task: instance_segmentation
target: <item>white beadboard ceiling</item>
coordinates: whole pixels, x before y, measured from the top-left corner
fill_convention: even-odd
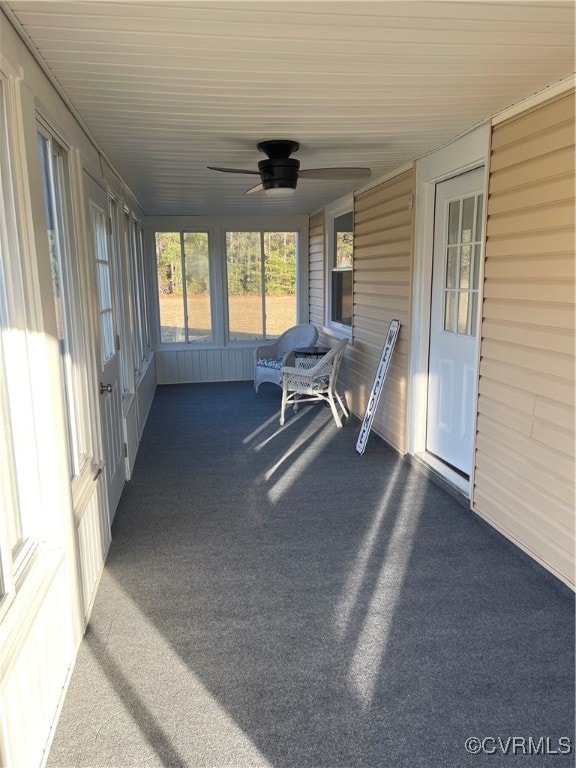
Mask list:
[[[442,145],[497,112],[574,73],[574,2],[422,2],[414,0],[250,2],[215,0],[211,2],[34,2],[27,0],[2,5],[45,64],[101,149],[106,153],[149,215],[307,213],[367,183],[300,180],[293,199],[270,200],[262,192],[245,197],[242,193],[256,182],[254,176],[226,175],[206,169],[207,165],[255,169],[260,158],[256,142],[273,138],[299,140],[301,167],[369,166],[375,179]]]

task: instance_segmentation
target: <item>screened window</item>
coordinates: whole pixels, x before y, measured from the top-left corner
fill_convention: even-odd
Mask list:
[[[131,319],[132,323],[132,345],[134,374],[138,374],[142,371],[150,349],[149,328],[147,304],[147,274],[142,237],[142,231],[137,221],[131,217],[129,212],[125,210],[124,221],[124,233],[129,269]]]
[[[297,232],[226,232],[226,252],[228,307],[228,332],[230,340],[238,340],[276,337],[289,327],[296,323],[296,294]]]
[[[142,343],[141,354],[141,360],[147,359],[151,346],[149,335],[148,307],[147,294],[148,275],[146,264],[143,236],[143,230],[138,222],[134,220],[134,231],[136,258],[136,262],[137,266],[136,271],[139,296],[139,321],[141,332],[141,339]]]
[[[212,342],[210,279],[209,237],[207,232],[156,233],[156,260],[161,343],[179,342]]]
[[[6,103],[7,90],[14,86],[0,74],[0,240],[0,614],[6,609],[40,536],[40,517],[42,513],[42,499],[39,470],[33,383],[34,344],[38,336],[29,332],[29,313],[32,309],[27,302],[27,289],[20,235],[23,229],[20,223],[14,189],[14,154],[10,152],[9,127],[11,116]]]
[[[114,281],[116,293],[115,307],[118,313],[118,326],[120,338],[120,367],[122,394],[127,394],[130,389],[130,381],[128,357],[128,335],[127,331],[125,303],[123,299],[123,278],[121,264],[120,239],[119,233],[118,204],[113,198],[109,198],[109,213],[111,224],[111,236],[112,262],[114,266]]]
[[[29,346],[30,340],[26,329],[27,325],[24,277],[22,273],[15,202],[13,192],[11,158],[8,149],[8,115],[5,108],[5,80],[0,78],[0,158],[2,170],[0,177],[0,596],[14,592],[17,578],[34,546],[41,500],[36,447],[36,430],[32,397],[30,363],[32,352]]]
[[[76,259],[72,258],[69,229],[66,159],[65,154],[52,137],[40,131],[38,135],[38,145],[52,281],[52,291],[56,318],[62,377],[66,405],[69,459],[71,477],[77,477],[87,456],[88,439],[82,404],[84,387],[81,379],[84,359],[81,310],[77,300],[80,294]]]

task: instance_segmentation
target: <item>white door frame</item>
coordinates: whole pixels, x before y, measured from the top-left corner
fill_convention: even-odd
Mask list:
[[[410,390],[408,428],[408,452],[413,455],[424,453],[426,449],[427,392],[433,248],[434,236],[435,192],[437,183],[481,166],[485,168],[487,190],[487,182],[491,127],[488,121],[451,143],[417,161],[416,168],[416,220],[414,244],[414,262],[413,271],[410,373]],[[431,459],[427,463],[470,498],[471,483],[441,462]],[[482,268],[481,264],[479,303],[481,307]],[[484,211],[488,208],[485,200]]]
[[[95,356],[97,368],[96,380],[99,391],[99,402],[101,446],[108,501],[109,524],[112,524],[118,503],[127,478],[127,468],[124,449],[124,427],[120,362],[120,349],[115,342],[119,338],[118,313],[117,302],[119,297],[116,284],[118,274],[115,261],[118,257],[111,245],[111,232],[108,227],[110,213],[109,206],[109,195],[104,185],[93,177],[89,170],[85,168],[83,177],[84,191],[86,198],[86,229],[91,245],[89,251],[96,295],[100,294],[97,261],[100,257],[95,240],[96,231],[94,227],[93,210],[100,212],[104,226],[110,288],[110,296],[113,327],[113,338],[108,340],[114,351],[106,361],[102,362],[102,351],[103,337],[100,319],[100,310],[99,301],[94,300]],[[105,393],[101,387],[107,385],[112,388]]]

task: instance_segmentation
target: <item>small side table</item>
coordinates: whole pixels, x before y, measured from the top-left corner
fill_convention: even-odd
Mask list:
[[[309,347],[297,348],[294,350],[295,360],[295,368],[303,368],[307,369],[312,367],[326,354],[330,351],[330,347],[320,346],[313,346]]]

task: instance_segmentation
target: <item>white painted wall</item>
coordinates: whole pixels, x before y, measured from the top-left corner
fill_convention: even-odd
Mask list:
[[[18,573],[8,574],[11,559],[1,541],[2,576],[12,575],[0,592],[0,761],[3,768],[37,768],[46,758],[53,729],[96,592],[110,541],[110,521],[115,510],[109,510],[101,469],[103,457],[98,412],[97,374],[98,325],[96,313],[94,264],[85,219],[85,192],[82,181],[83,168],[89,169],[118,200],[121,212],[126,207],[142,221],[143,214],[127,187],[100,157],[96,148],[64,104],[0,10],[0,66],[8,102],[10,169],[3,167],[3,183],[10,183],[11,199],[1,198],[14,222],[9,258],[17,259],[26,290],[14,300],[22,307],[17,324],[8,330],[11,338],[20,338],[28,373],[30,406],[27,416],[35,431],[27,460],[38,475],[38,511],[26,565]],[[69,477],[66,419],[37,145],[37,120],[41,120],[66,151],[69,161],[74,227],[74,251],[80,265],[80,300],[84,313],[85,373],[84,414],[89,434],[88,454],[79,475],[72,484]],[[151,352],[127,396],[123,427],[129,446],[128,466],[131,471],[155,390],[157,365]],[[14,410],[3,419],[0,440],[2,444],[24,416]],[[0,503],[7,503],[10,494],[1,493]],[[6,531],[1,524],[0,540]]]

